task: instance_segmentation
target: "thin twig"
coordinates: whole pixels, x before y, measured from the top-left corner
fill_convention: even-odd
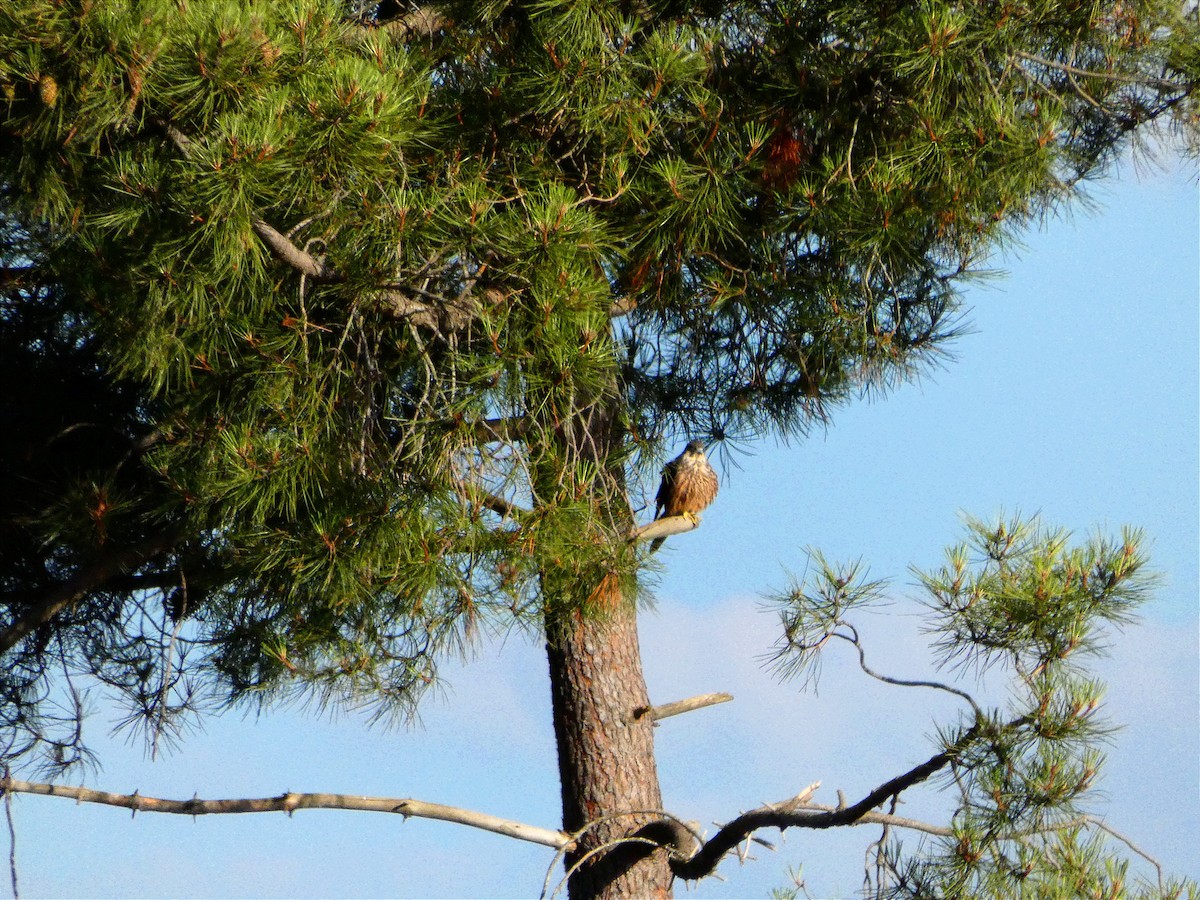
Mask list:
[[[1184,92],[1184,86],[1176,84],[1164,79],[1144,79],[1138,76],[1109,72],[1102,72],[1080,68],[1023,51],[1013,51],[1013,55],[1030,62],[1070,74],[1096,78],[1123,83],[1136,84],[1150,87],[1170,93]]]
[[[11,887],[14,900],[18,900],[19,896],[18,877],[15,847],[16,840],[14,819],[12,809],[12,791],[5,789],[4,794],[5,811],[10,841],[10,852],[9,856]],[[7,782],[9,776],[9,769],[7,764],[4,769],[4,777]]]
[[[916,680],[902,679],[875,672],[866,663],[865,650],[860,641],[857,630],[847,622],[838,623],[851,632],[851,637],[836,631],[831,632],[831,636],[839,638],[855,646],[858,652],[860,667],[865,674],[882,682],[896,686],[915,687],[925,687],[949,693],[963,699],[971,706],[977,721],[983,720],[983,711],[971,695],[966,692],[941,682],[925,680]]]
[[[186,577],[182,568],[179,573],[180,579],[179,587],[181,604],[178,610],[174,610],[174,625],[168,645],[164,651],[163,672],[158,702],[159,706],[157,721],[155,726],[151,749],[151,762],[156,759],[160,736],[166,723],[167,705],[174,660],[173,655],[184,619],[188,611],[188,593]]]

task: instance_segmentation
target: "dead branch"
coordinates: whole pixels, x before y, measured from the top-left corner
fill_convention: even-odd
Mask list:
[[[698,514],[689,513],[676,516],[669,516],[657,519],[647,524],[634,529],[629,538],[630,542],[650,540],[661,537],[667,537],[688,532],[697,528],[702,520]]]
[[[403,15],[383,21],[365,21],[350,33],[348,40],[356,40],[367,34],[382,32],[391,40],[397,43],[405,43],[411,40],[423,38],[432,38],[452,24],[452,20],[443,13],[432,6],[422,6]]]
[[[831,632],[831,636],[851,643],[857,650],[860,669],[870,677],[890,685],[906,687],[925,687],[941,691],[959,697],[970,705],[974,713],[976,721],[981,721],[984,716],[982,709],[970,694],[945,683],[927,680],[902,679],[877,672],[867,665],[865,648],[861,642],[857,629],[852,625],[844,621],[838,623],[846,628],[850,635],[835,631]]]
[[[655,721],[709,706],[732,701],[734,699],[731,694],[720,692],[700,695],[685,699],[651,707],[643,707],[636,710],[634,715],[635,719],[648,715]]]
[[[119,794],[78,787],[29,782],[3,777],[0,781],[0,791],[69,798],[78,801],[126,808],[135,812],[150,812],[197,816],[202,815],[278,812],[292,813],[300,809],[336,809],[398,814],[404,817],[428,818],[457,823],[557,849],[569,847],[573,840],[568,834],[474,811],[407,798],[402,799],[325,793],[285,793],[275,797],[210,800],[175,800],[155,798],[138,794]]]
[[[826,811],[801,808],[807,799],[804,794],[778,804],[771,804],[743,814],[725,825],[694,854],[683,859],[676,848],[668,846],[673,852],[670,862],[673,873],[680,878],[695,880],[710,875],[727,853],[759,829],[773,827],[781,830],[792,827],[820,829],[857,824],[877,807],[892,797],[925,780],[949,764],[975,737],[978,731],[977,725],[969,730],[952,746],[905,773],[881,785],[855,804]]]

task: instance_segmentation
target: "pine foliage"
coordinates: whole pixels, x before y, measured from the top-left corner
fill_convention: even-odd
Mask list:
[[[815,554],[805,579],[775,599],[783,628],[773,661],[782,677],[815,680],[831,645],[850,644],[859,655],[864,672],[895,686],[946,691],[966,702],[959,721],[938,734],[938,749],[951,757],[939,786],[953,802],[947,833],[906,848],[894,836],[875,845],[875,862],[868,864],[866,896],[904,898],[1196,897],[1196,884],[1135,875],[1110,836],[1126,841],[1087,811],[1103,761],[1102,747],[1112,728],[1103,719],[1103,686],[1086,668],[1115,628],[1130,622],[1155,579],[1147,570],[1143,534],[1127,528],[1117,542],[1101,535],[1074,546],[1067,532],[1045,528],[1038,520],[1017,518],[992,524],[968,519],[968,539],[947,551],[945,564],[933,572],[916,572],[941,668],[964,668],[1004,679],[1008,701],[989,708],[959,687],[937,681],[897,679],[874,672],[853,622],[855,613],[885,598],[885,583],[867,580],[860,564],[836,565]]]
[[[11,0],[0,6],[0,281],[6,428],[0,578],[8,664],[1,679],[6,756],[64,766],[80,760],[75,689],[52,673],[98,677],[130,703],[130,721],[157,730],[185,708],[295,693],[405,716],[437,674],[437,662],[485,628],[539,627],[547,613],[604,606],[590,586],[614,577],[631,586],[641,552],[625,540],[642,481],[681,434],[737,442],[765,434],[796,435],[865,388],[889,386],[943,353],[960,322],[956,287],[1029,222],[1053,210],[1148,122],[1195,129],[1196,17],[1168,2],[889,3],[545,0],[408,6],[295,0],[271,3]],[[1044,651],[1045,635],[947,604],[943,617],[996,640],[995,652]]]

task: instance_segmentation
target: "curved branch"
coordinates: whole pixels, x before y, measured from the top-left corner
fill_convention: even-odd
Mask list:
[[[759,829],[773,827],[781,830],[792,827],[820,829],[857,824],[876,807],[907,789],[927,779],[953,761],[976,736],[980,728],[976,724],[950,747],[926,761],[880,786],[853,805],[825,811],[801,808],[806,800],[806,792],[783,803],[770,805],[745,813],[725,825],[692,856],[684,859],[673,853],[670,862],[671,870],[677,877],[693,880],[708,876],[715,870],[725,854]]]
[[[328,267],[325,263],[297,246],[286,236],[260,218],[254,218],[252,222],[252,229],[275,257],[314,281],[322,283],[340,283],[345,281],[345,276]]]
[[[125,795],[78,787],[29,782],[3,777],[0,781],[0,791],[60,797],[139,811],[197,816],[202,815],[277,812],[292,813],[299,809],[336,809],[390,813],[408,817],[427,818],[457,823],[557,849],[568,847],[572,842],[571,836],[563,832],[539,827],[474,811],[407,798],[368,797],[327,793],[285,793],[276,797],[211,800],[172,800],[143,796],[137,793]]]
[[[908,687],[925,687],[949,693],[964,700],[971,706],[977,722],[984,718],[983,710],[969,693],[944,683],[930,680],[903,679],[876,672],[867,665],[865,650],[859,638],[858,631],[850,623],[843,622],[839,623],[851,632],[851,637],[836,631],[830,632],[831,636],[839,638],[852,644],[857,650],[861,670],[870,677],[890,685]]]

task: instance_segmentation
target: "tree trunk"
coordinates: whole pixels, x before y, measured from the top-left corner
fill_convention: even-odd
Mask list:
[[[650,853],[643,842],[626,843],[584,859],[590,851],[626,837],[657,816],[650,814],[662,806],[653,748],[653,723],[650,715],[635,715],[649,705],[640,659],[635,608],[621,597],[613,579],[608,579],[601,589],[609,592],[609,615],[591,618],[569,614],[547,624],[547,646],[562,792],[564,830],[573,834],[587,826],[575,850],[565,858],[569,868],[579,864],[569,880],[569,896],[574,900],[626,897],[670,897],[671,876],[663,850]]]

